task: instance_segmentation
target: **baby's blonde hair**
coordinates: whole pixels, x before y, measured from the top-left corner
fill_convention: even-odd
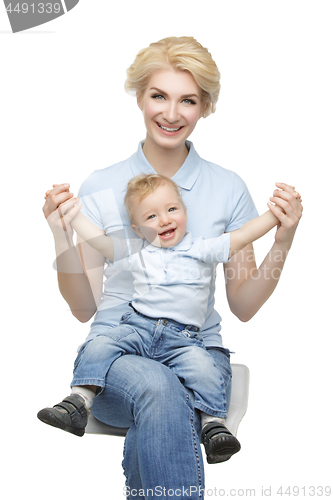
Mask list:
[[[139,203],[149,195],[155,191],[161,185],[169,184],[174,190],[184,210],[185,214],[187,213],[186,208],[181,196],[181,191],[177,184],[169,178],[160,174],[141,174],[131,179],[128,183],[124,201],[131,223],[133,223],[135,214],[133,212],[133,200]]]
[[[160,70],[167,70],[172,69],[180,71],[186,71],[190,73],[201,90],[201,100],[204,107],[204,112],[203,117],[207,117],[211,113],[215,112],[220,89],[220,74],[216,64],[208,50],[201,45],[197,40],[192,37],[168,37],[150,45],[150,46],[141,50],[137,55],[134,62],[127,70],[127,79],[125,83],[125,88],[127,92],[134,93],[141,98],[146,89],[149,81],[153,73]]]

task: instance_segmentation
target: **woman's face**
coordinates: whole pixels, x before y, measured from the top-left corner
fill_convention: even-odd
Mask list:
[[[194,129],[198,121],[203,116],[203,108],[201,100],[201,91],[190,73],[186,71],[160,70],[154,73],[150,79],[143,95],[137,99],[139,106],[143,113],[147,134],[146,143],[152,141],[157,145],[163,148],[176,148],[183,145]]]

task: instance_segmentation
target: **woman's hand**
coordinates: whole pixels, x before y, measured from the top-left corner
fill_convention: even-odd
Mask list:
[[[283,183],[276,183],[277,188],[273,193],[273,197],[270,198],[271,203],[267,203],[269,208],[279,221],[275,237],[276,243],[283,246],[285,249],[289,250],[291,246],[296,229],[301,218],[303,209],[301,195],[297,192],[296,192],[294,187]]]
[[[45,194],[45,202],[43,208],[44,215],[47,220],[50,227],[55,238],[60,238],[65,235],[67,241],[69,236],[72,240],[73,235],[73,231],[70,224],[71,220],[75,217],[80,210],[82,205],[77,198],[73,197],[73,193],[69,192],[69,184],[62,184],[60,185],[54,184],[52,190],[48,190]]]

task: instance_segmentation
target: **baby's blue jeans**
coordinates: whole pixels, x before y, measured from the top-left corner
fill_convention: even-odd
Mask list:
[[[123,465],[126,481],[124,493],[131,500],[141,497],[157,500],[163,498],[170,500],[202,500],[204,496],[204,468],[200,444],[201,425],[200,412],[194,407],[195,399],[193,391],[185,387],[172,369],[146,355],[126,355],[118,357],[107,371],[105,377],[98,377],[91,382],[75,377],[88,345],[93,343],[94,338],[82,347],[77,357],[72,385],[98,385],[105,388],[94,400],[91,412],[99,420],[109,425],[120,427],[129,428],[125,439]],[[197,341],[201,349],[212,357],[215,366],[224,382],[226,398],[226,411],[229,407],[231,388],[231,370],[228,349],[216,348],[205,351],[201,348],[200,337]],[[156,335],[151,341],[149,353],[159,354],[159,339],[166,330],[161,320],[154,320]],[[127,322],[133,313],[126,313],[122,319],[122,324],[107,333],[119,335],[119,327],[130,335],[133,328]],[[178,335],[182,331],[185,340],[190,338],[185,335],[184,329],[178,328]]]
[[[134,310],[124,314],[118,326],[110,329],[84,344],[79,352],[75,363],[73,379],[70,386],[95,385],[104,389],[107,374],[114,361],[121,356],[127,354],[132,354],[155,360],[167,366],[174,371],[185,387],[193,391],[195,399],[194,407],[213,416],[225,418],[227,414],[227,385],[220,371],[215,365],[214,360],[204,346],[199,328],[191,325],[184,325],[169,319],[155,319],[144,316]]]

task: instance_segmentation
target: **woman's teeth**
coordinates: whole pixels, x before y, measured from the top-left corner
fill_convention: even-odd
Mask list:
[[[162,125],[158,123],[158,126],[162,129],[169,132],[175,132],[179,130],[181,130],[179,129],[183,127],[175,128],[170,128],[163,126]]]

